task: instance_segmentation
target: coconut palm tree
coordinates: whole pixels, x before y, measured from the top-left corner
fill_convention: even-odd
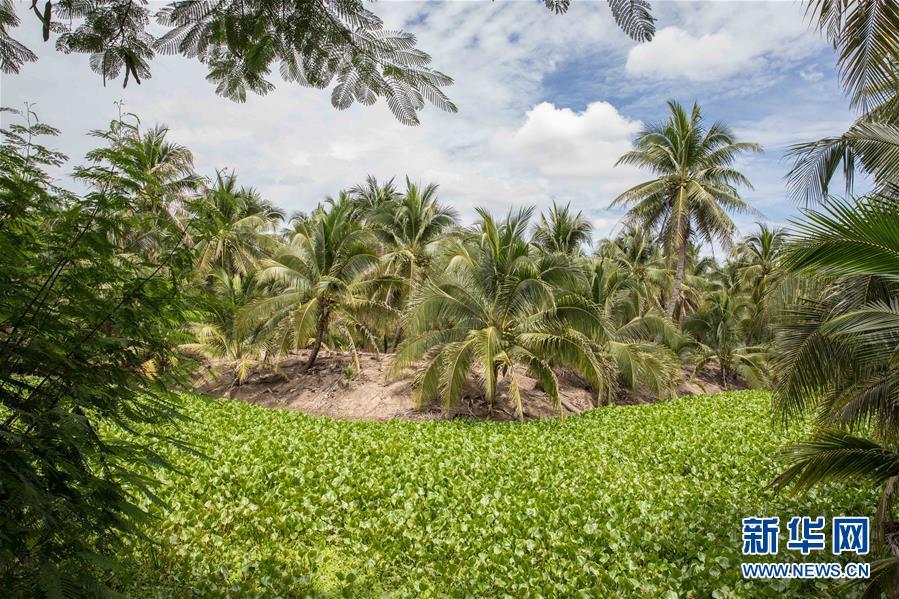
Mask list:
[[[564,291],[580,276],[566,256],[538,252],[527,240],[526,234],[533,210],[529,208],[511,213],[499,222],[483,209],[479,209],[480,220],[451,259],[445,272],[418,286],[403,323],[409,335],[399,346],[389,371],[395,375],[414,365],[417,369],[415,383],[417,400],[423,404],[441,399],[446,409],[460,401],[466,381],[474,377],[485,400],[492,405],[500,382],[506,381],[509,397],[516,407],[519,418],[523,416],[517,368],[525,368],[535,377],[557,408],[561,409],[559,386],[553,367],[564,366],[575,370],[593,386],[599,398],[607,399],[615,392],[616,376],[610,361],[595,351],[590,335],[601,326],[599,315],[590,302],[577,294]]]
[[[552,205],[547,214],[541,214],[540,221],[534,230],[533,243],[544,251],[549,252],[555,252],[573,256],[582,254],[583,248],[590,243],[593,226],[579,211],[575,215],[570,208],[570,203],[560,208],[554,200]]]
[[[597,344],[599,351],[610,356],[626,386],[632,390],[640,387],[648,389],[660,399],[666,399],[674,395],[676,384],[681,375],[676,353],[685,348],[687,341],[658,308],[651,308],[640,313],[638,306],[644,292],[639,280],[624,268],[609,259],[595,256],[585,259],[582,265],[585,274],[583,286],[575,291],[591,301],[602,322],[602,327],[595,330],[592,341]]]
[[[187,148],[167,139],[168,129],[161,125],[143,131],[139,125],[120,119],[112,122],[107,130],[93,131],[91,135],[105,140],[108,144],[87,153],[86,158],[102,169],[76,168],[76,176],[99,190],[107,189],[111,186],[124,191],[133,199],[133,212],[146,221],[144,226],[127,232],[119,242],[123,246],[135,247],[153,256],[161,243],[159,236],[161,231],[170,228],[156,224],[161,220],[176,227],[186,244],[192,245],[191,237],[184,224],[192,199],[192,193],[199,188],[202,180],[193,170],[193,156]]]
[[[412,183],[407,177],[405,194],[388,199],[376,209],[369,211],[366,220],[377,236],[383,249],[382,272],[403,280],[405,284],[401,287],[391,286],[383,299],[391,306],[400,311],[404,309],[413,285],[421,282],[429,273],[432,261],[438,252],[450,239],[450,230],[458,223],[456,210],[440,205],[437,201],[437,185],[432,183],[425,186]],[[386,321],[384,335],[384,349],[396,348],[402,335],[402,326],[391,330],[392,322]]]
[[[265,200],[252,188],[239,187],[235,173],[219,171],[213,184],[204,188],[199,198],[194,204],[194,211],[201,218],[208,230],[207,235],[197,243],[197,272],[201,277],[216,269],[222,269],[233,274],[245,274],[257,264],[260,259],[277,247],[277,239],[273,234],[278,224],[283,218],[283,212]]]
[[[817,202],[829,196],[831,179],[839,172],[844,176],[846,194],[852,194],[856,170],[865,171],[873,181],[876,191],[899,180],[899,43],[897,33],[899,26],[899,4],[892,0],[870,0],[855,2],[832,0],[808,0],[808,10],[818,29],[826,35],[838,52],[838,60],[844,90],[860,113],[853,125],[843,134],[793,146],[790,153],[794,159],[794,165],[787,177],[792,194],[808,203]]]
[[[374,246],[376,241],[372,232],[364,228],[356,216],[355,206],[345,195],[315,211],[313,217],[303,223],[289,243],[260,263],[259,281],[273,285],[272,294],[254,303],[242,315],[247,323],[264,321],[263,327],[281,354],[311,346],[303,371],[307,371],[314,365],[320,350],[327,337],[339,338],[355,352],[358,335],[371,341],[372,337],[367,323],[368,318],[390,319],[393,312],[385,303],[372,299],[381,286],[399,283],[386,277],[368,277],[379,264],[379,256]]]
[[[786,235],[782,228],[770,227],[766,224],[759,222],[757,231],[747,236],[736,249],[733,261],[739,270],[741,279],[740,289],[749,291],[748,315],[746,325],[747,342],[751,344],[770,341],[770,327],[772,320],[772,304],[770,293],[784,280],[784,273],[779,264],[780,256],[786,240]]]
[[[265,350],[258,326],[248,327],[238,318],[244,308],[258,298],[259,290],[254,272],[244,275],[230,273],[224,270],[217,270],[210,274],[213,283],[202,310],[204,319],[190,324],[190,331],[195,337],[195,341],[181,345],[181,349],[199,354],[210,360],[223,362],[231,371],[234,377],[234,382],[238,385],[243,383],[251,368],[261,363],[265,355]]]
[[[899,411],[892,415],[893,401],[899,397],[899,380],[894,362],[899,355],[895,340],[899,334],[899,316],[895,315],[899,294],[899,198],[876,196],[853,201],[827,200],[821,210],[804,210],[807,221],[795,224],[799,236],[787,249],[783,265],[790,270],[828,278],[829,283],[818,297],[804,299],[789,312],[787,323],[780,328],[775,346],[779,357],[775,364],[780,374],[775,396],[782,410],[788,414],[822,402],[828,405],[828,412],[842,424],[848,424],[863,415],[873,415],[882,409],[877,421],[892,426],[899,423]]]
[[[784,263],[789,270],[828,279],[820,295],[805,298],[785,314],[785,323],[778,328],[773,351],[776,384],[773,397],[775,408],[784,419],[805,412],[816,413],[822,428],[810,441],[790,447],[783,453],[790,466],[774,483],[798,491],[832,480],[866,481],[882,485],[881,503],[877,513],[876,539],[880,541],[882,559],[873,566],[873,579],[892,597],[899,591],[899,548],[896,544],[899,528],[892,515],[893,498],[899,483],[899,288],[899,198],[892,196],[874,196],[853,201],[826,200],[821,210],[805,210],[806,221],[796,224],[797,238],[787,247]]]
[[[346,192],[352,199],[355,205],[360,212],[363,218],[365,218],[380,211],[385,205],[403,196],[396,188],[393,177],[385,183],[381,185],[373,175],[368,175],[364,184],[358,184],[351,188]]]
[[[733,166],[741,153],[762,151],[758,144],[735,141],[734,135],[724,123],[717,122],[706,128],[699,106],[695,103],[689,115],[679,103],[672,100],[668,103],[670,114],[666,122],[649,125],[636,136],[633,150],[626,153],[615,163],[642,167],[655,174],[655,178],[637,185],[621,194],[612,202],[612,206],[629,206],[627,219],[638,226],[654,231],[675,263],[673,284],[666,305],[666,311],[673,317],[684,278],[689,244],[694,240],[730,244],[735,228],[727,211],[745,212],[752,209],[738,194],[737,185],[751,187],[749,180]]]
[[[697,312],[686,317],[683,324],[684,333],[691,335],[698,342],[694,352],[697,358],[694,368],[694,375],[712,362],[719,367],[722,386],[727,389],[729,383],[739,378],[755,388],[765,387],[769,381],[766,372],[766,362],[767,354],[763,348],[758,346],[745,346],[741,340],[741,331],[748,308],[747,302],[732,288],[713,291],[706,296],[703,304]]]
[[[838,173],[843,176],[846,194],[853,194],[856,171],[860,170],[868,174],[873,181],[875,189],[880,190],[899,179],[899,96],[896,96],[889,107],[885,105],[861,116],[841,135],[793,145],[788,154],[795,162],[786,177],[792,195],[808,204],[815,203],[831,194],[831,181]]]
[[[628,283],[622,285],[630,291],[629,296],[631,309],[626,314],[627,320],[644,315],[652,308],[661,308],[661,299],[665,290],[671,286],[671,271],[666,268],[662,257],[649,232],[626,224],[623,231],[613,240],[607,240],[600,245],[597,254],[612,262]],[[622,314],[621,310],[616,310],[614,314]]]
[[[826,35],[837,51],[842,82],[853,104],[866,111],[872,106],[880,105],[895,97],[899,64],[899,42],[896,35],[899,22],[899,5],[892,0],[872,0],[849,2],[842,0],[808,0],[808,11],[817,28]]]
[[[368,217],[368,221],[385,248],[384,259],[390,272],[404,278],[411,284],[421,280],[427,273],[429,265],[441,242],[446,239],[446,233],[457,224],[458,213],[452,208],[440,205],[437,200],[438,185],[432,183],[423,187],[406,179],[406,193],[386,201]]]

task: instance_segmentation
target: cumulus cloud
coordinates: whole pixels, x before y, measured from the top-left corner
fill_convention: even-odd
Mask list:
[[[692,3],[677,7],[689,27],[672,25],[661,28],[651,42],[632,47],[627,55],[626,72],[633,77],[664,79],[685,79],[698,82],[705,82],[737,77],[758,77],[763,80],[772,71],[783,71],[793,67],[795,63],[825,47],[824,40],[809,30],[803,17],[801,7],[795,4],[773,3]]]
[[[544,177],[582,177],[598,179],[614,175],[617,180],[623,173],[614,170],[614,163],[630,146],[631,138],[641,129],[641,122],[624,117],[611,103],[598,101],[589,104],[583,112],[576,112],[568,108],[559,108],[548,102],[539,103],[526,113],[524,123],[510,134],[500,138],[498,146],[505,149],[510,155],[529,163]]]
[[[606,234],[621,215],[604,210],[608,202],[640,176],[632,170],[612,167],[640,126],[635,106],[648,97],[653,104],[645,119],[663,115],[663,98],[696,93],[696,88],[666,78],[672,69],[695,70],[695,62],[717,53],[752,66],[774,54],[788,60],[803,56],[812,36],[803,27],[800,11],[757,3],[725,8],[706,3],[660,3],[659,20],[668,24],[650,45],[637,45],[618,30],[604,2],[576,2],[565,16],[554,16],[537,2],[381,2],[373,8],[389,28],[403,28],[415,33],[421,47],[433,55],[435,67],[452,75],[457,83],[446,91],[461,110],[453,116],[428,107],[418,128],[398,124],[383,103],[336,112],[330,105],[328,93],[278,82],[273,92],[238,105],[215,95],[202,64],[177,57],[160,57],[153,63],[153,77],[138,85],[104,87],[89,69],[85,55],[61,55],[40,40],[39,27],[18,28],[15,33],[41,56],[38,63],[26,65],[21,75],[2,75],[2,104],[20,107],[24,101],[34,102],[41,118],[64,132],[54,145],[78,160],[96,141],[84,133],[104,126],[116,113],[112,102],[122,98],[147,126],[159,122],[169,125],[172,139],[192,148],[200,171],[210,177],[217,168],[234,168],[241,180],[287,210],[308,210],[324,197],[359,182],[369,173],[382,179],[394,176],[440,183],[440,199],[455,206],[469,220],[476,205],[503,212],[514,205],[535,204],[544,208],[553,198],[581,210],[597,223],[598,234]],[[683,67],[672,65],[667,73],[625,77],[641,59],[672,35],[694,49]],[[579,61],[582,79],[548,83],[550,76]],[[702,70],[720,77],[742,77],[742,71],[706,63]],[[704,89],[732,84],[703,80]]]
[[[747,65],[755,57],[751,49],[739,43],[730,33],[724,32],[696,36],[677,27],[666,27],[658,32],[652,42],[634,47],[628,55],[626,66],[629,75],[650,76],[667,78],[680,77],[700,81],[709,81],[731,75]]]

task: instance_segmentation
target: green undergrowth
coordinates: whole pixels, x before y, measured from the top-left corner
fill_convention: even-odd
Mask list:
[[[605,408],[577,417],[518,423],[443,421],[345,422],[261,408],[235,401],[184,397],[184,412],[194,419],[178,433],[208,455],[207,460],[172,451],[171,457],[182,473],[161,473],[160,497],[170,509],[151,508],[158,516],[147,532],[157,543],[138,542],[120,583],[127,596],[339,597],[765,597],[847,596],[856,592],[834,582],[752,582],[741,579],[741,518],[748,516],[866,515],[875,503],[873,492],[829,486],[796,498],[773,495],[764,488],[779,469],[773,457],[779,447],[802,436],[800,428],[783,429],[772,424],[767,393],[735,392],[642,406]],[[781,549],[778,560],[803,560],[801,554]],[[804,561],[833,561],[825,552]]]

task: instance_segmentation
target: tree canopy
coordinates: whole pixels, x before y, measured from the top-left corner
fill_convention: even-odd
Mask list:
[[[272,73],[276,68],[284,81],[319,89],[331,87],[331,105],[342,111],[355,103],[370,105],[383,97],[397,120],[410,126],[420,123],[418,114],[427,103],[450,113],[458,109],[443,91],[454,79],[431,66],[431,56],[417,47],[416,37],[407,31],[385,29],[382,20],[360,0],[264,0],[253,2],[190,0],[167,3],[154,13],[148,2],[140,0],[48,0],[41,6],[34,0],[28,10],[36,20],[45,42],[57,33],[55,47],[60,52],[89,54],[89,66],[105,82],[121,78],[123,86],[149,78],[152,74],[151,63],[157,55],[178,55],[204,63],[217,94],[238,102],[245,101],[249,92],[263,95],[273,90]],[[22,23],[12,0],[0,0],[0,72],[14,73],[37,58],[33,51],[14,39],[10,30]],[[655,30],[649,3],[642,0],[608,0],[614,18],[623,31],[638,41],[649,41]],[[559,15],[567,11],[571,0],[543,0],[548,8]]]

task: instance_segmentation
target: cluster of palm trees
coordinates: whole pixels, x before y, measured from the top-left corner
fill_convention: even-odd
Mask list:
[[[628,209],[618,235],[592,243],[592,227],[584,215],[556,203],[541,215],[526,207],[498,216],[479,209],[476,223],[464,228],[455,211],[438,201],[436,185],[380,183],[373,178],[324,201],[308,214],[285,215],[224,171],[208,182],[194,174],[190,152],[166,140],[164,128],[145,131],[121,123],[104,134],[110,146],[89,155],[134,196],[134,213],[146,215],[147,227],[121,232],[151,256],[161,248],[153,219],[177,223],[180,237],[194,250],[198,299],[185,348],[230,369],[238,385],[255,368],[276,367],[281,356],[306,350],[305,370],[314,368],[322,346],[357,355],[364,350],[389,354],[391,376],[413,376],[418,401],[452,406],[473,389],[487,403],[505,395],[521,414],[521,377],[529,375],[558,406],[560,372],[574,371],[595,391],[597,404],[612,401],[621,387],[644,388],[662,399],[673,395],[678,381],[711,367],[725,387],[737,383],[773,388],[774,409],[786,419],[811,411],[821,426],[812,439],[784,451],[789,466],[775,484],[799,490],[830,480],[868,480],[883,485],[876,532],[880,554],[872,583],[899,597],[899,526],[891,515],[899,477],[899,205],[896,4],[891,2],[841,3],[812,1],[813,14],[838,48],[845,85],[861,115],[846,134],[794,147],[789,186],[809,207],[787,232],[766,225],[738,240],[730,212],[753,213],[737,190],[750,184],[735,166],[741,154],[760,150],[755,144],[739,142],[724,123],[706,124],[700,109],[670,102],[668,119],[646,127],[619,162],[650,171],[652,178],[624,192],[611,203]],[[849,193],[857,170],[863,172],[874,188],[866,196],[843,200],[828,198],[832,178],[842,171]],[[721,262],[703,252],[711,242],[728,250]],[[204,222],[203,235],[190,230],[191,216]]]
[[[190,153],[165,139],[165,130],[121,126],[113,135],[112,151],[91,157],[134,181],[134,191],[149,213],[176,220],[187,214],[204,222],[202,236],[183,227],[184,241],[194,249],[198,301],[184,350],[206,357],[218,369],[230,369],[235,384],[241,384],[254,369],[274,367],[288,354],[305,351],[304,372],[314,368],[323,347],[350,353],[357,362],[360,351],[390,354],[390,376],[413,376],[418,402],[453,407],[467,392],[491,404],[502,394],[522,416],[521,377],[530,376],[558,407],[561,372],[577,373],[595,393],[596,405],[613,402],[621,387],[640,388],[662,399],[674,396],[677,384],[712,365],[722,384],[767,385],[767,349],[778,304],[774,293],[783,277],[777,264],[785,235],[761,225],[757,233],[738,241],[728,211],[749,209],[736,188],[750,183],[732,165],[740,153],[759,149],[753,144],[738,143],[725,124],[705,125],[698,105],[688,111],[671,101],[669,119],[645,129],[621,161],[646,167],[656,178],[627,191],[614,201],[630,207],[619,235],[592,244],[592,226],[584,214],[555,203],[539,217],[532,208],[517,208],[500,217],[478,209],[475,224],[462,227],[457,212],[439,201],[437,185],[380,183],[373,177],[324,201],[309,213],[286,216],[225,171],[209,182],[193,175]],[[731,250],[722,263],[703,254],[702,245],[713,241]],[[148,229],[148,250],[152,252],[152,229]]]

